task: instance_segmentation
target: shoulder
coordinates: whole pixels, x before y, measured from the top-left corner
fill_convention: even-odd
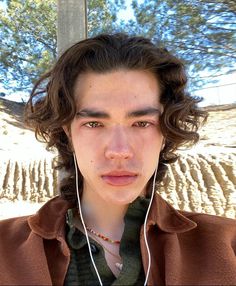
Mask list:
[[[30,232],[30,229],[28,224],[28,220],[29,216],[21,216],[23,217],[8,218],[10,219],[1,220],[0,223],[0,230],[1,236],[0,240],[4,239],[5,235],[9,240],[11,237],[11,236],[15,236],[18,234],[29,232]]]
[[[203,235],[211,237],[215,235],[217,235],[217,239],[225,238],[226,237],[234,239],[236,242],[236,220],[234,219],[212,215],[200,213],[192,213],[184,211],[180,211],[180,213],[189,219],[197,224],[197,227],[191,231],[193,231],[201,235]]]
[[[221,226],[235,226],[236,228],[236,220],[231,218],[223,217],[215,215],[201,213],[197,213],[184,211],[179,211],[181,214],[188,218],[197,223],[204,224],[202,225],[207,224]]]
[[[47,202],[34,214],[27,216],[12,218],[0,221],[0,243],[4,241],[22,241],[28,237],[32,233],[41,236],[55,237],[58,232],[61,228],[61,225],[64,225],[65,221],[65,215],[67,210],[71,203],[69,203],[60,197],[55,197]]]
[[[8,231],[12,229],[16,229],[15,230],[22,227],[26,224],[27,224],[27,221],[30,216],[29,215],[27,216],[14,217],[12,218],[4,219],[0,221],[0,228],[1,230],[6,229]]]
[[[31,231],[30,225],[29,224],[29,220],[33,219],[33,218],[38,216],[38,214],[40,211],[40,209],[34,214],[25,216],[16,217],[0,220],[0,234],[1,232],[0,240],[4,239],[5,234],[8,238],[12,235],[17,236],[17,235],[21,235],[23,233],[27,233]],[[41,208],[44,211],[42,212],[46,212],[44,210],[47,206],[49,204],[50,206],[51,202],[58,201],[58,199],[57,198],[53,198],[50,203],[45,203]]]

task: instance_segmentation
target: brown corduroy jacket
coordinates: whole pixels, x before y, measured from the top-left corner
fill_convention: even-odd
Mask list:
[[[236,285],[236,220],[202,214],[190,213],[175,210],[158,195],[155,195],[148,222],[147,235],[152,257],[152,264],[148,285]],[[70,251],[65,240],[65,220],[67,209],[71,206],[64,200],[58,197],[45,204],[35,215],[4,220],[0,222],[0,285],[63,285],[70,258]],[[145,271],[146,271],[148,262],[142,227],[140,235],[141,252]]]

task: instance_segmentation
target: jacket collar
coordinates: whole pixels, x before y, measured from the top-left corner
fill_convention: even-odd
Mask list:
[[[195,222],[189,219],[185,216],[179,211],[174,208],[163,199],[162,198],[159,194],[155,193],[152,204],[148,221],[148,226],[156,224],[162,231],[170,233],[182,233],[190,230],[196,227],[197,225]]]
[[[68,202],[60,197],[55,197],[46,203],[36,214],[29,217],[28,220],[29,225],[33,232],[46,239],[50,239],[57,238],[63,236],[65,227],[66,215],[68,209],[73,207],[74,205]],[[157,225],[162,231],[172,233],[180,233],[191,230],[197,226],[197,224],[183,215],[182,216],[181,212],[176,210],[157,194],[155,194],[149,216],[148,223],[148,228],[152,225]]]
[[[74,206],[72,204],[62,198],[57,196],[49,201],[40,208],[36,214],[29,217],[28,220],[29,225],[33,232],[46,239],[53,239],[58,237],[63,236],[65,227],[67,210]]]

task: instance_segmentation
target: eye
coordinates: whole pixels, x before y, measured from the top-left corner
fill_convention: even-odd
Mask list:
[[[134,125],[136,127],[146,128],[151,125],[151,123],[146,121],[137,121],[139,122],[135,122]]]
[[[102,125],[102,124],[96,121],[91,121],[93,122],[88,122],[83,125],[90,128],[95,128],[103,126]]]

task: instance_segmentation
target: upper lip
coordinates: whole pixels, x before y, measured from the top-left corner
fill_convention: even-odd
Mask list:
[[[126,176],[137,176],[137,173],[132,172],[124,170],[116,170],[114,171],[113,171],[106,173],[102,175],[103,177],[106,176],[111,176],[115,177],[115,176],[119,177]]]

